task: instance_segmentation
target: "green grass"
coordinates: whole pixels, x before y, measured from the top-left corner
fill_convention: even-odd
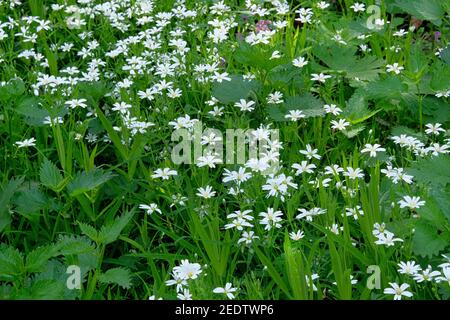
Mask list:
[[[199,268],[182,285],[196,299],[222,299],[227,297],[212,291],[231,282],[236,299],[393,299],[393,295],[383,292],[391,283],[408,284],[413,296],[402,299],[448,299],[450,295],[449,279],[450,225],[450,148],[448,91],[450,86],[449,5],[439,1],[382,1],[379,18],[391,22],[376,30],[367,29],[368,11],[353,12],[354,1],[339,1],[321,10],[316,1],[280,1],[288,10],[275,9],[277,1],[251,1],[256,7],[248,9],[244,1],[223,1],[230,8],[221,14],[214,13],[214,1],[149,1],[148,13],[137,1],[90,1],[84,4],[30,0],[14,7],[8,0],[0,3],[0,299],[146,299],[152,297],[175,300],[182,291],[167,284],[185,258],[190,261],[186,268]],[[176,165],[172,160],[174,121],[187,115],[224,134],[229,129],[276,128],[283,148],[279,151],[280,166],[275,176],[283,174],[294,182],[282,196],[271,196],[263,188],[273,177],[245,168],[252,177],[241,183],[223,182],[225,169],[238,171],[244,164],[219,164],[212,168],[194,163]],[[419,281],[421,271],[413,276],[399,272],[399,262],[415,261],[424,271],[429,265],[435,272],[429,281]],[[233,219],[226,216],[238,211],[250,210],[252,228],[225,228]],[[373,233],[375,224],[386,223],[386,229],[400,239],[391,246],[376,244],[378,237]],[[281,227],[265,228],[260,214],[270,208],[282,212]],[[276,30],[264,43],[251,44],[250,34],[259,35],[260,20],[270,20],[270,30]],[[74,265],[81,269],[80,289],[67,288],[67,267]],[[334,176],[326,173],[326,166],[360,169],[365,176],[353,179],[342,172]],[[116,20],[101,10],[100,3],[123,3],[114,10],[123,18]],[[368,288],[371,265],[380,269],[380,288]],[[322,208],[324,212],[309,219],[296,219],[300,209]],[[404,196],[418,197],[426,203],[413,208],[399,206]],[[304,161],[314,165],[313,172],[296,175],[292,165]],[[300,8],[312,8],[312,23],[298,22]],[[175,169],[177,174],[166,179],[152,177],[157,169]],[[242,99],[254,101],[253,111],[243,112],[234,104]],[[209,186],[217,193],[209,199],[198,196],[198,188]],[[385,149],[372,158],[363,148],[376,144]],[[293,122],[284,116],[299,109],[305,117]],[[318,152],[320,159],[299,153],[309,145]],[[282,95],[282,103],[271,103],[266,99],[278,90]],[[227,28],[227,35],[214,42],[214,29]],[[401,145],[392,138],[407,135],[412,146]],[[388,167],[399,168],[398,181],[385,173]],[[140,205],[155,204],[161,212],[147,213]],[[335,105],[342,110],[338,115],[326,112],[324,105]],[[257,8],[273,9],[262,17],[249,14]],[[314,74],[331,75],[324,83],[312,80]],[[247,243],[242,239],[243,232],[254,232],[255,238]],[[348,124],[344,130],[332,129],[340,118]],[[292,62],[302,56],[308,63],[299,69]],[[213,77],[226,72],[231,81],[215,81]],[[165,23],[163,15],[178,7],[179,11]],[[436,134],[425,131],[438,122],[442,127]],[[67,18],[82,20],[80,29],[69,24]],[[404,68],[397,73],[386,70],[395,63]],[[36,139],[29,147],[16,144],[31,138]],[[223,107],[221,116],[210,115],[215,107]],[[300,230],[305,234],[297,241],[290,235]],[[73,109],[65,102],[84,99]],[[163,86],[170,82],[169,88],[181,90],[179,96]],[[116,108],[121,102],[128,105],[124,113]],[[61,47],[68,42],[74,46],[68,51]],[[50,22],[43,30],[37,30],[44,21]],[[354,214],[346,215],[346,210],[358,208]],[[359,1],[367,7],[376,1]],[[141,97],[148,88],[150,99]],[[69,67],[79,70],[70,76]],[[417,29],[410,28],[419,18]],[[276,50],[282,57],[273,59]],[[8,22],[10,16],[18,25]]]

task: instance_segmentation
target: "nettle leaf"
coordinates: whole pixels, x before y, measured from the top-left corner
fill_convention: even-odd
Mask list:
[[[72,181],[72,182],[67,185],[67,189],[69,193],[72,197],[79,195],[94,189],[100,186],[109,180],[114,176],[111,172],[108,172],[98,168],[96,168],[88,172],[79,172],[76,176]]]
[[[220,83],[216,82],[213,85],[212,92],[212,96],[218,99],[221,103],[226,104],[235,103],[241,99],[245,99],[251,95],[252,91],[256,93],[260,91],[261,85],[259,81],[255,80],[244,80],[242,76],[238,75],[230,75],[231,81],[224,81]]]
[[[343,46],[334,45],[330,46],[320,45],[315,48],[315,55],[326,64],[332,71],[337,72],[350,79],[357,78],[364,81],[372,81],[378,78],[378,74],[384,70],[380,69],[384,66],[384,61],[374,56],[367,56],[360,58],[356,57],[357,48],[349,46],[341,47]]]
[[[111,222],[103,226],[102,227],[99,233],[99,237],[101,242],[104,244],[108,244],[112,242],[116,241],[122,231],[126,226],[129,222],[133,216],[133,212],[128,212]]]
[[[44,159],[40,169],[40,180],[43,185],[48,187],[52,189],[53,190],[57,190],[60,184],[63,180],[63,176],[61,174],[59,170],[50,160],[46,159]]]
[[[447,45],[440,53],[440,58],[448,65],[450,65],[450,45]]]
[[[244,65],[256,68],[257,69],[262,69],[268,71],[280,65],[285,64],[289,61],[286,57],[281,57],[277,59],[270,59],[272,55],[273,51],[264,49],[259,46],[252,46],[245,42],[241,42],[235,51],[234,55],[234,59],[238,62]]]
[[[379,79],[375,81],[369,82],[363,90],[366,97],[370,99],[378,99],[397,98],[403,92],[407,91],[408,87],[406,84],[404,84],[398,76],[389,76],[384,79]]]
[[[346,117],[348,121],[349,121],[353,124],[357,124],[362,122],[370,118],[380,111],[382,109],[378,109],[374,111],[370,110],[368,106],[368,102],[366,98],[362,93],[357,91],[347,102],[347,106],[343,111],[342,115]]]
[[[9,81],[5,84],[1,86],[0,87],[0,100],[6,101],[14,97],[22,96],[26,89],[23,80],[19,78],[14,78]]]
[[[25,299],[30,300],[53,300],[62,299],[64,292],[65,287],[65,283],[52,279],[47,279],[45,280],[41,280],[33,281],[30,287],[25,287],[20,290],[15,296],[14,294],[14,299],[19,299],[21,300]]]
[[[129,270],[128,269],[117,267],[119,268],[114,268],[110,269],[104,273],[100,274],[99,279],[98,277],[99,282],[106,284],[116,284],[126,289],[130,288],[132,286],[131,279],[131,274]]]
[[[0,281],[5,281],[12,280],[16,276],[21,275],[24,271],[24,258],[22,253],[18,249],[14,248],[2,243],[0,246]]]
[[[407,173],[413,175],[415,180],[427,184],[429,183],[435,186],[439,185],[441,186],[445,186],[450,183],[450,170],[447,169],[450,168],[450,156],[440,155],[442,156],[421,159],[413,164],[411,168],[407,169]]]
[[[8,225],[10,224],[11,220],[8,204],[16,191],[23,182],[24,178],[20,178],[14,179],[14,178],[4,185],[0,185],[0,232]]]
[[[87,224],[80,222],[78,222],[80,228],[83,234],[87,236],[92,240],[97,243],[99,243],[99,238],[98,231],[93,227]]]
[[[45,246],[39,247],[29,253],[26,258],[25,269],[30,273],[37,272],[41,272],[45,267],[49,259],[57,255],[58,255],[57,246],[53,245],[49,245]]]
[[[50,113],[46,110],[40,107],[41,100],[37,97],[27,97],[22,99],[14,109],[14,111],[23,116],[26,123],[32,126],[44,126],[44,119],[50,116]]]
[[[65,256],[72,255],[76,255],[91,252],[95,250],[95,247],[91,241],[85,237],[73,235],[69,235],[67,236],[61,236],[58,242],[58,253]]]
[[[438,229],[433,225],[428,224],[421,222],[416,225],[415,229],[415,233],[413,237],[413,252],[424,257],[427,256],[431,258],[432,256],[437,255],[447,247],[450,242],[450,234],[447,232],[445,233]]]
[[[341,131],[346,137],[350,139],[356,136],[360,133],[365,130],[366,126],[362,124],[357,124],[359,125],[352,126],[348,129]]]
[[[440,26],[444,17],[445,12],[441,5],[442,1],[440,0],[416,0],[412,1],[408,0],[396,0],[395,3],[396,6],[406,12],[420,19],[425,20],[431,21],[434,25]]]
[[[39,217],[39,212],[44,209],[50,206],[51,202],[47,195],[42,192],[36,187],[29,187],[31,188],[21,189],[13,201],[13,202],[16,207],[16,211],[21,214],[30,219],[37,218]]]
[[[269,105],[266,110],[271,118],[275,121],[291,121],[285,117],[289,112],[291,110],[301,110],[305,116],[305,118],[323,116],[325,113],[323,106],[323,102],[310,93],[308,93],[301,96],[296,96],[286,97],[284,104],[274,105]]]

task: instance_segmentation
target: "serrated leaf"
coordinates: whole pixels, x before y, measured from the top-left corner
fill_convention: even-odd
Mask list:
[[[65,284],[59,281],[50,279],[44,280],[38,280],[33,282],[31,286],[26,288],[22,288],[19,292],[14,298],[15,299],[24,300],[22,299],[33,300],[57,300],[62,298],[64,292]]]
[[[14,109],[14,111],[21,115],[25,118],[25,122],[30,125],[35,126],[44,126],[44,119],[50,116],[49,112],[39,106],[41,100],[37,97],[26,97],[20,101],[18,105]]]
[[[50,160],[46,159],[44,159],[40,169],[40,180],[43,185],[48,187],[52,189],[53,190],[57,190],[59,185],[63,180],[63,176],[61,174],[59,170]]]
[[[129,270],[124,268],[114,268],[110,269],[104,273],[100,274],[99,278],[98,279],[101,283],[108,284],[116,284],[126,289],[130,288],[132,284],[131,281],[131,274]]]
[[[37,272],[41,272],[45,267],[49,259],[57,255],[57,247],[53,245],[48,245],[46,246],[39,247],[28,253],[26,258],[25,269],[30,273]]]
[[[95,250],[95,248],[91,241],[84,237],[76,236],[72,235],[70,236],[64,236],[59,239],[58,244],[58,253],[65,256],[86,253],[90,252]]]
[[[14,178],[4,185],[0,185],[0,232],[8,225],[10,224],[11,220],[8,204],[9,204],[11,199],[18,188],[22,183],[24,179],[22,177],[15,179]]]
[[[349,79],[357,78],[364,81],[374,81],[382,71],[381,67],[384,65],[384,61],[374,56],[367,56],[360,58],[356,57],[357,48],[349,46],[344,47],[336,45],[326,46],[320,45],[313,49],[318,58],[324,62],[330,69],[341,74]]]
[[[404,11],[420,19],[430,21],[436,25],[440,26],[445,13],[441,5],[441,0],[416,0],[412,1],[408,0],[396,0],[395,5]]]
[[[240,42],[239,45],[235,51],[233,56],[236,61],[244,65],[253,67],[257,69],[260,69],[268,71],[280,65],[287,63],[287,57],[282,57],[278,59],[270,59],[272,55],[273,51],[265,50],[258,46],[252,46],[245,42]]]
[[[444,186],[450,183],[450,170],[447,169],[450,168],[450,156],[440,155],[442,156],[421,159],[413,164],[408,170],[407,168],[407,173],[413,175],[416,181],[427,184],[429,183],[435,186],[439,185]]]
[[[128,212],[116,219],[112,222],[102,227],[99,233],[99,239],[100,237],[102,243],[104,244],[108,244],[112,242],[116,241],[122,231],[129,222],[133,216],[133,212]]]
[[[20,251],[15,248],[8,246],[5,244],[0,244],[0,280],[11,280],[12,278],[21,274],[24,272],[24,260],[23,256]]]
[[[362,122],[370,118],[380,111],[380,109],[373,111],[368,108],[368,104],[367,100],[363,94],[357,91],[348,101],[346,107],[343,111],[342,115],[346,117],[348,121],[349,121],[353,124],[357,124]]]
[[[422,222],[417,224],[415,229],[415,233],[413,237],[413,252],[424,257],[427,256],[431,258],[432,256],[437,255],[449,245],[450,237],[448,233],[440,233],[436,227]]]
[[[246,99],[253,92],[258,92],[261,87],[260,82],[256,80],[244,80],[242,76],[238,75],[230,75],[231,81],[224,81],[220,83],[216,82],[213,85],[212,92],[212,96],[218,99],[221,103],[226,104],[237,102],[241,99]]]
[[[364,90],[365,96],[370,99],[376,99],[397,98],[403,91],[407,90],[407,85],[403,84],[400,78],[396,76],[388,76],[387,78],[374,81],[368,83]]]
[[[99,242],[99,238],[97,230],[93,227],[87,224],[80,222],[78,223],[83,234],[87,236],[92,240],[95,242]]]
[[[101,169],[96,168],[88,172],[79,172],[73,180],[67,186],[70,195],[73,197],[94,189],[98,187],[112,178],[113,174],[110,172],[106,172]]]
[[[43,193],[36,187],[30,187],[32,188],[22,189],[18,192],[18,196],[14,199],[14,203],[16,207],[17,212],[31,219],[31,217],[38,217],[40,211],[49,206],[50,202],[47,196]]]

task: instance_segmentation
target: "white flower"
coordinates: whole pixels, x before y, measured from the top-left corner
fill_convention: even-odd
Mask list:
[[[419,208],[424,205],[425,205],[425,201],[421,200],[420,201],[420,197],[416,197],[404,196],[402,200],[398,201],[398,203],[400,206],[400,208],[404,208],[407,207],[413,210]]]
[[[432,268],[429,264],[428,267],[424,270],[421,271],[423,272],[419,272],[414,275],[414,280],[419,283],[426,281],[432,281],[434,277],[440,276],[441,275],[439,271],[432,271]]]
[[[281,224],[279,223],[283,220],[280,217],[284,214],[280,211],[274,211],[274,209],[269,207],[266,212],[261,212],[259,215],[264,218],[260,221],[260,224],[265,225],[265,230],[271,230],[272,227],[279,228],[281,228]]]
[[[208,199],[215,196],[216,192],[212,190],[212,187],[208,185],[205,188],[201,187],[197,189],[198,193],[196,195],[203,198]]]
[[[222,163],[222,160],[219,158],[217,158],[213,155],[205,155],[207,156],[202,156],[197,159],[197,166],[200,167],[208,166],[210,168],[215,168],[216,166],[216,164],[218,164]]]
[[[170,176],[175,176],[177,175],[177,171],[169,168],[162,168],[164,169],[159,169],[155,170],[153,175],[152,176],[153,179],[161,178],[164,180],[168,180]]]
[[[438,284],[439,283],[443,281],[447,282],[450,286],[450,267],[446,267],[442,269],[442,276],[435,278],[435,280]]]
[[[289,235],[292,240],[297,241],[303,238],[304,236],[304,232],[300,230],[296,231],[298,232],[290,232]]]
[[[202,271],[200,264],[196,263],[191,263],[186,259],[182,260],[180,265],[173,268],[173,273],[177,275],[179,278],[187,280],[192,279],[196,279],[198,276]]]
[[[403,242],[403,240],[399,238],[394,238],[395,235],[392,233],[388,231],[383,232],[385,233],[381,233],[377,236],[379,240],[375,241],[375,244],[380,245],[384,245],[388,247],[390,246],[394,246],[395,244],[395,242]]]
[[[346,127],[350,125],[351,124],[344,119],[339,119],[338,121],[334,120],[331,121],[332,127],[330,127],[334,130],[337,130],[342,131],[346,129]]]
[[[281,57],[280,52],[276,50],[272,53],[272,54],[270,58],[269,59],[269,60],[278,59]]]
[[[402,296],[411,297],[414,295],[410,292],[405,289],[409,289],[409,285],[405,283],[404,283],[400,286],[396,283],[389,283],[391,287],[392,288],[385,288],[384,290],[384,294],[393,294],[394,296],[394,300],[401,300],[402,298]]]
[[[404,67],[401,66],[397,63],[395,63],[391,65],[387,65],[386,68],[387,72],[391,72],[396,74],[400,74],[401,71],[404,70]]]
[[[326,79],[328,79],[332,77],[333,76],[322,74],[324,73],[319,73],[321,74],[311,74],[312,78],[310,79],[313,81],[317,81],[323,83],[325,83]]]
[[[408,261],[406,262],[402,262],[398,263],[399,268],[398,271],[399,273],[403,274],[414,275],[418,273],[421,269],[420,265],[417,265],[415,261]]]
[[[307,65],[308,63],[308,62],[304,57],[301,57],[294,59],[292,62],[295,67],[301,68]]]
[[[24,141],[18,141],[14,143],[18,146],[18,148],[30,147],[35,146],[36,139],[33,136],[32,138],[23,140]]]
[[[291,110],[290,109],[289,114],[285,115],[285,118],[288,119],[293,120],[291,121],[296,121],[300,119],[305,118],[305,115],[304,115],[302,110]]]
[[[180,300],[192,300],[192,296],[189,291],[188,289],[183,289],[183,292],[178,294],[177,293],[177,298]]]
[[[141,209],[145,210],[148,215],[152,214],[154,212],[158,212],[160,214],[162,213],[160,209],[159,209],[155,203],[152,203],[148,205],[144,204],[140,204],[139,207]]]
[[[254,239],[259,239],[259,237],[255,235],[253,231],[243,231],[243,232],[240,239],[238,240],[238,244],[242,243],[243,242],[248,245],[251,244]]]
[[[370,157],[376,157],[377,152],[383,152],[387,150],[385,148],[381,148],[381,145],[377,144],[371,145],[373,144],[365,144],[365,148],[361,150],[361,153],[369,153]]]
[[[327,105],[327,103],[324,107],[326,113],[330,113],[334,115],[335,116],[339,115],[342,111],[342,109],[341,109],[334,104]]]
[[[361,3],[355,3],[349,8],[352,8],[354,12],[364,12],[365,10],[365,4]]]
[[[302,154],[303,154],[309,159],[315,158],[319,160],[321,159],[321,156],[316,153],[318,153],[318,149],[312,149],[311,145],[309,144],[306,145],[306,150],[302,150],[298,151]]]
[[[180,277],[177,273],[172,273],[173,279],[168,280],[165,282],[167,287],[168,286],[176,285],[176,291],[178,292],[182,290],[183,288],[183,286],[187,286],[187,282],[186,279]]]
[[[363,178],[364,176],[364,175],[363,171],[359,168],[353,169],[355,168],[349,167],[348,168],[347,166],[346,171],[343,172],[343,175],[347,177],[352,180],[358,179],[359,178]]]
[[[440,135],[440,132],[445,132],[445,129],[441,128],[442,125],[439,123],[437,123],[433,124],[430,123],[426,124],[427,129],[424,131],[428,134]]]
[[[213,290],[214,293],[222,294],[226,295],[229,299],[234,299],[235,295],[234,296],[233,292],[236,292],[237,288],[233,288],[232,285],[232,283],[226,283],[225,287],[218,287]]]
[[[306,161],[302,161],[301,164],[295,163],[292,166],[292,168],[297,170],[295,173],[296,177],[297,176],[305,172],[310,174],[314,172],[314,170],[312,170],[316,168],[316,165],[312,164],[308,164],[308,162]]]
[[[240,110],[244,112],[247,111],[253,111],[254,109],[255,102],[253,101],[248,101],[248,102],[244,99],[240,99],[240,101],[235,103],[235,106],[239,108]]]

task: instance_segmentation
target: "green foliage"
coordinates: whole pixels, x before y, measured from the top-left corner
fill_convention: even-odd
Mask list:
[[[131,281],[131,274],[129,270],[124,268],[112,268],[101,274],[100,273],[99,280],[100,282],[106,284],[115,284],[125,289],[126,289],[130,288],[132,284]]]
[[[236,75],[230,75],[231,81],[223,81],[220,83],[216,82],[213,86],[212,92],[212,96],[219,100],[221,103],[226,104],[237,102],[241,99],[246,99],[252,94],[256,94],[260,89],[260,85],[259,81],[255,80],[245,80],[242,76]]]

